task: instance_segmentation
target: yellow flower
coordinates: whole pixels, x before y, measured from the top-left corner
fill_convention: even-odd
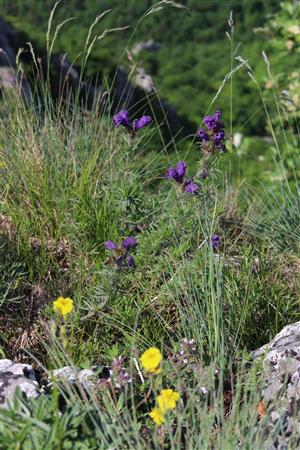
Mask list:
[[[140,358],[140,361],[142,365],[145,370],[151,373],[158,374],[161,370],[159,366],[162,360],[162,355],[158,348],[152,347],[149,348],[149,349],[144,352]]]
[[[156,408],[153,408],[149,414],[149,415],[157,425],[160,425],[164,423],[164,417],[162,412],[159,408],[155,407]]]
[[[53,308],[55,312],[63,316],[64,319],[72,310],[73,308],[73,300],[70,298],[59,297],[56,301],[53,302]]]
[[[159,396],[157,398],[157,402],[159,406],[159,407],[163,414],[168,410],[170,409],[174,409],[176,407],[176,403],[179,399],[180,398],[179,393],[175,391],[172,389],[162,389]]]

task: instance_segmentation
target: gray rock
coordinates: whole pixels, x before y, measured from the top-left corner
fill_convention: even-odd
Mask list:
[[[24,376],[24,375],[28,378],[34,381],[37,381],[36,378],[34,370],[31,365],[27,364],[15,363],[12,361],[8,359],[3,359],[1,360],[0,361],[0,374],[7,372],[11,372],[15,375],[20,375]]]
[[[152,39],[147,40],[149,41],[140,42],[136,43],[133,47],[131,51],[132,54],[136,56],[137,55],[141,52],[143,51],[147,51],[154,52],[159,50],[160,48],[160,44],[154,40]]]
[[[273,447],[266,447],[269,449],[274,448],[283,450],[287,448],[300,448],[300,321],[287,326],[269,343],[252,353],[253,359],[263,358],[263,374],[265,382],[262,394],[262,399],[266,407],[269,414],[270,420],[268,432],[277,436]]]
[[[21,72],[16,70],[15,33],[14,29],[2,18],[0,16],[0,91],[4,89],[13,89],[16,91],[19,89],[27,100],[31,100],[31,95],[30,88],[25,76]]]
[[[40,393],[38,384],[35,375],[35,373],[31,365],[14,363],[8,359],[2,359],[0,362],[0,408],[7,408],[13,399],[17,389],[20,389],[26,398],[37,398]]]
[[[18,87],[18,83],[15,72],[12,68],[8,67],[0,67],[0,89],[17,89]]]
[[[4,19],[0,17],[0,47],[2,51],[0,55],[0,65],[9,66],[15,64],[15,55],[14,51],[12,47],[12,42],[14,41],[15,33],[13,29]]]
[[[134,80],[135,85],[142,89],[147,93],[150,93],[156,90],[153,79],[152,79],[151,75],[148,74],[143,67],[138,67],[136,71],[135,77]]]
[[[153,78],[150,74],[146,73],[143,67],[139,67],[131,79],[125,69],[121,67],[112,73],[112,86],[111,95],[97,84],[81,79],[79,70],[70,62],[64,53],[52,54],[50,62],[53,69],[52,97],[57,98],[66,98],[71,101],[79,95],[81,103],[90,110],[95,105],[100,113],[105,109],[110,96],[113,106],[113,111],[123,108],[130,110],[143,100],[148,107],[149,100],[147,94],[152,94],[156,91]],[[18,33],[0,16],[0,90],[8,90],[22,93],[23,97],[30,103],[34,101],[28,80],[23,72],[18,70],[16,58],[18,51],[19,39],[17,39]],[[162,115],[167,124],[165,131],[171,131],[172,136],[180,132],[182,128],[182,123],[178,116],[176,109],[163,100],[151,95],[151,104],[156,114]],[[141,50],[154,51],[160,47],[154,40],[137,43],[132,53],[138,54]],[[39,59],[39,64],[45,68],[45,57]],[[28,45],[24,42],[24,49]]]
[[[94,371],[89,369],[79,369],[75,367],[69,366],[65,366],[65,367],[51,371],[49,375],[59,381],[66,381],[71,384],[79,383],[85,388],[95,388],[96,384],[96,376]]]

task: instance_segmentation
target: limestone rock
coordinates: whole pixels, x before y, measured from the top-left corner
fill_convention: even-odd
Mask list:
[[[26,398],[37,398],[39,395],[39,388],[34,369],[28,364],[16,364],[8,359],[2,359],[0,362],[0,408],[7,408],[12,400],[17,389],[20,389]]]
[[[79,383],[85,388],[94,388],[96,385],[96,375],[94,371],[89,369],[78,369],[74,367],[70,366],[67,366],[51,371],[50,375],[58,381],[66,381],[70,384]]]
[[[4,19],[0,17],[0,91],[9,89],[20,90],[26,99],[29,100],[31,99],[31,94],[29,85],[24,74],[16,70],[15,31]]]
[[[143,67],[138,67],[136,71],[136,73],[134,81],[135,85],[142,89],[147,93],[150,93],[156,90],[153,79],[145,70]]]
[[[255,360],[263,356],[263,373],[265,384],[262,395],[262,399],[270,416],[270,423],[268,429],[268,433],[272,434],[276,429],[280,430],[273,447],[267,447],[268,450],[278,449],[282,450],[290,448],[300,448],[300,321],[285,327],[280,333],[276,335],[272,341],[254,352],[251,357]]]
[[[136,43],[133,47],[131,51],[132,54],[136,56],[137,55],[141,52],[143,51],[154,52],[159,50],[160,48],[160,44],[154,40],[153,39],[149,39],[149,40]]]

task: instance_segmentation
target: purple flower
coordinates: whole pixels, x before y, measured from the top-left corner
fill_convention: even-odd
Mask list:
[[[130,250],[137,245],[137,241],[134,237],[130,236],[123,241],[121,245],[116,245],[112,240],[105,241],[104,245],[106,249],[113,252],[109,262],[116,264],[118,270],[125,268],[129,269],[135,267],[135,263],[133,257],[129,254]]]
[[[194,183],[190,180],[186,180],[184,183],[183,187],[184,191],[190,193],[194,194],[198,192],[199,189],[197,184]]]
[[[214,144],[217,146],[220,146],[223,142],[225,138],[225,134],[223,130],[216,132],[213,137]]]
[[[133,121],[132,127],[133,131],[138,131],[138,130],[143,128],[147,126],[152,122],[152,118],[149,116],[143,116],[139,119],[137,119]]]
[[[121,270],[123,265],[124,255],[120,255],[122,256],[118,256],[116,260],[116,263],[119,270]]]
[[[205,116],[203,121],[207,129],[206,132],[203,128],[199,128],[196,134],[196,137],[199,138],[201,147],[203,150],[206,156],[212,155],[216,152],[226,152],[225,139],[225,133],[223,129],[223,124],[221,120],[221,112],[217,110],[214,114]]]
[[[129,237],[125,239],[122,244],[122,247],[126,249],[135,247],[137,244],[137,242],[135,238],[133,237]]]
[[[104,245],[106,249],[111,251],[113,250],[117,250],[118,248],[117,246],[113,241],[109,240],[107,241],[105,241]]]
[[[197,345],[195,339],[190,339],[184,338],[181,342],[180,347],[177,353],[173,354],[171,361],[174,363],[175,367],[182,368],[186,367],[191,370],[195,369],[195,364],[197,361]]]
[[[166,173],[166,177],[172,179],[181,186],[184,191],[190,193],[197,193],[198,191],[198,186],[194,183],[193,183],[191,179],[187,179],[185,178],[186,170],[187,167],[185,162],[183,161],[179,161],[174,169],[174,167],[169,168]]]
[[[129,268],[134,268],[135,266],[134,258],[130,255],[129,254],[126,258],[126,267]]]
[[[211,242],[214,249],[216,251],[218,250],[220,243],[220,236],[216,234],[211,237]]]
[[[213,115],[209,115],[204,117],[204,123],[209,130],[213,130],[216,131],[222,127],[223,125],[220,119],[221,117],[221,113],[220,111],[216,111]]]
[[[201,141],[202,142],[208,142],[209,140],[209,138],[208,133],[203,130],[203,128],[199,128],[196,135]]]
[[[117,128],[121,125],[125,127],[132,135],[139,130],[147,126],[152,122],[152,118],[149,116],[144,115],[139,119],[135,119],[132,123],[129,119],[129,115],[127,110],[123,110],[114,115],[113,121],[115,128]]]
[[[184,161],[180,161],[176,166],[176,168],[178,175],[180,179],[181,181],[185,175],[187,165],[186,167],[186,165]]]
[[[171,179],[171,178],[175,180],[175,181],[179,181],[179,177],[178,173],[176,169],[172,167],[171,167],[167,169],[166,176],[167,178]]]
[[[126,385],[127,384],[131,383],[132,379],[127,371],[124,366],[124,358],[120,356],[119,357],[113,360],[112,363],[110,371],[110,377],[111,382],[115,389],[120,389]]]
[[[186,169],[186,165],[184,161],[179,161],[181,162],[177,163],[176,168],[174,168],[172,167],[167,170],[166,175],[167,178],[171,178],[175,180],[177,182],[181,184],[185,175]]]
[[[121,125],[122,125],[126,128],[129,129],[130,125],[128,113],[126,110],[123,110],[119,112],[114,116],[113,121],[115,128],[117,128]]]

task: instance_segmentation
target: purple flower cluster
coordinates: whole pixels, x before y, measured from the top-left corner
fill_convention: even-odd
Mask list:
[[[196,342],[195,339],[191,339],[183,338],[181,342],[179,353],[179,354],[182,359],[182,363],[186,365],[186,364],[190,363],[194,356],[197,350]]]
[[[132,380],[129,374],[124,366],[124,359],[121,355],[119,357],[113,360],[112,363],[110,371],[110,380],[113,387],[118,390],[125,386],[127,384],[131,384]]]
[[[124,366],[124,358],[120,356],[113,360],[110,368],[105,367],[105,372],[99,380],[98,385],[100,389],[110,389],[119,391],[121,389],[126,385],[131,383],[132,379]]]
[[[220,242],[221,240],[219,235],[216,234],[211,237],[211,244],[213,247],[214,251],[218,251],[220,244]]]
[[[129,116],[128,111],[124,110],[120,111],[114,116],[113,121],[115,128],[117,128],[121,125],[125,127],[129,133],[130,132],[133,135],[139,130],[147,126],[152,122],[152,118],[150,116],[144,115],[139,119],[136,119],[132,121],[129,120]]]
[[[133,257],[129,253],[130,249],[134,248],[137,244],[136,238],[132,237],[127,237],[122,243],[120,247],[117,244],[110,240],[105,241],[104,245],[106,249],[110,251],[112,255],[111,261],[116,264],[119,270],[123,268],[127,268],[127,269],[135,267],[135,263]]]
[[[191,339],[183,338],[180,344],[180,347],[177,353],[176,352],[172,358],[174,364],[179,368],[183,368],[187,366],[191,366],[196,363],[197,349],[197,347],[195,339]]]
[[[203,121],[207,129],[199,128],[197,132],[196,136],[199,140],[201,144],[202,149],[208,154],[212,154],[217,151],[226,152],[225,139],[225,133],[223,128],[224,126],[221,120],[221,112],[217,110],[214,114],[205,116]]]
[[[184,161],[179,161],[181,162],[178,162],[175,168],[171,166],[167,171],[165,176],[169,179],[173,179],[177,184],[181,186],[183,191],[190,193],[195,194],[197,193],[199,188],[197,184],[193,183],[191,179],[185,177],[186,169],[187,167]]]

